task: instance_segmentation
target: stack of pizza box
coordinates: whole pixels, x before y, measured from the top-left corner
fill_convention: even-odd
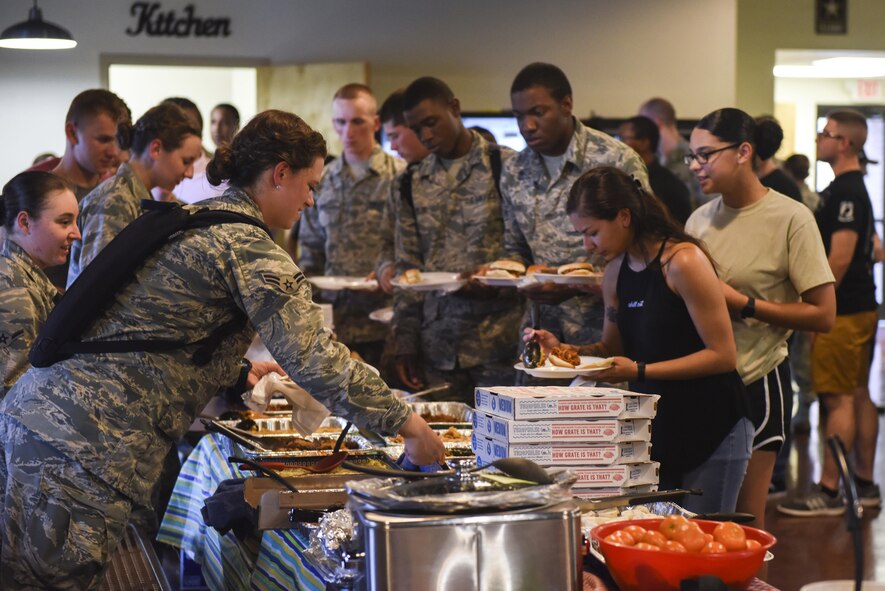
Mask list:
[[[477,388],[472,447],[480,466],[505,457],[519,457],[528,459],[548,468],[563,467],[575,473],[578,479],[573,488],[575,496],[590,498],[657,490],[659,464],[650,460],[651,419],[655,416],[659,396],[605,387],[519,386]]]

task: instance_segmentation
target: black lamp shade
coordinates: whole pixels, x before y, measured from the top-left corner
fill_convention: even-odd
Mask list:
[[[75,47],[77,43],[66,29],[42,19],[42,12],[36,5],[30,9],[28,20],[9,27],[0,34],[0,47],[19,49],[63,49]]]

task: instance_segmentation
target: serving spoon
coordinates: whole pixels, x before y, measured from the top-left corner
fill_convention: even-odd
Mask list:
[[[522,361],[525,368],[532,369],[537,367],[541,364],[542,354],[541,347],[534,336],[531,340],[526,343],[522,355]],[[538,303],[532,300],[530,303],[531,325],[533,330],[538,330]]]

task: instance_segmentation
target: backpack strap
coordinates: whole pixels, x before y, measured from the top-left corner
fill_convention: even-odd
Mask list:
[[[502,154],[499,146],[490,146],[489,153],[492,175],[494,180],[495,186],[499,196],[501,195],[501,188],[500,184],[502,172]]]

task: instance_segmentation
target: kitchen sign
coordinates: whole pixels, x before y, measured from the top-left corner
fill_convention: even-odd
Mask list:
[[[195,9],[193,4],[187,5],[181,13],[171,10],[162,11],[160,2],[134,2],[130,9],[130,15],[136,19],[134,25],[126,29],[126,33],[131,36],[145,35],[151,37],[227,37],[231,35],[230,26],[230,18],[206,17],[195,16]]]

